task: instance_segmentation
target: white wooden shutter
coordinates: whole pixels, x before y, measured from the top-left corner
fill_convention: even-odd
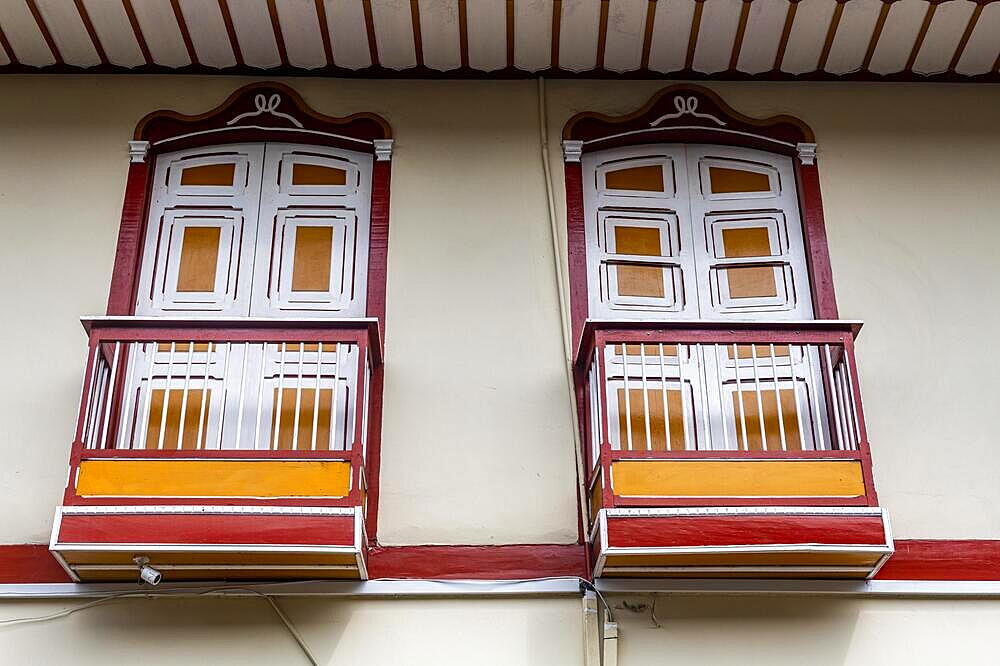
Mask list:
[[[239,316],[247,314],[251,295],[250,277],[256,240],[263,151],[263,144],[246,144],[187,150],[162,155],[157,158],[144,248],[136,310],[139,315]]]
[[[269,143],[266,148],[255,269],[253,302],[249,312],[253,316],[299,316],[356,317],[366,315],[366,301],[372,157],[366,154],[320,147]]]
[[[792,158],[747,149],[716,146],[687,146],[687,161],[690,189],[690,206],[698,276],[700,317],[708,319],[807,319],[812,317],[812,304]]]
[[[697,295],[694,283],[694,253],[691,242],[687,176],[683,146],[642,146],[592,154],[584,157],[588,274],[591,316],[597,318],[631,318],[646,315],[675,318],[697,318]]]

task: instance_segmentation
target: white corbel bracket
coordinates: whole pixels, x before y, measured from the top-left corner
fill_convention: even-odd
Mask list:
[[[128,143],[129,158],[131,163],[141,163],[145,161],[150,145],[150,141],[142,141],[130,140]]]
[[[800,162],[804,165],[814,165],[817,152],[817,143],[797,143],[796,148]]]
[[[563,140],[562,143],[564,161],[568,163],[577,163],[581,161],[583,141],[579,140]]]
[[[390,161],[391,159],[393,147],[393,139],[375,139],[373,141],[376,157],[376,161]]]

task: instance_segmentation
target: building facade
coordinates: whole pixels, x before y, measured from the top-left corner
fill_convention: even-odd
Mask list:
[[[1000,95],[993,85],[1000,48],[995,3],[851,0],[658,2],[127,2],[0,2],[0,211],[10,379],[1,389],[0,655],[12,663],[176,662],[613,664],[686,663],[995,663],[992,629],[1000,623],[1000,460],[989,431],[1000,367],[991,351],[995,254]]]

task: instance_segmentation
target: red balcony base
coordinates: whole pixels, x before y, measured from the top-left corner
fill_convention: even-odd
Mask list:
[[[873,575],[893,552],[893,542],[884,513],[878,508],[731,507],[727,508],[700,507],[695,508],[625,509],[602,510],[593,532],[594,575],[608,577],[693,577],[867,578]]]
[[[149,557],[149,564],[159,570],[166,581],[285,579],[367,579],[366,548],[361,510],[353,508],[317,507],[181,506],[68,506],[58,508],[50,549],[76,581],[136,581],[138,572],[134,557]]]

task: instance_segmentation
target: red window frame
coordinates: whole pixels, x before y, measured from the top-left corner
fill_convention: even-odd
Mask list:
[[[389,193],[391,170],[392,131],[388,122],[377,114],[364,112],[342,117],[327,116],[312,109],[294,89],[278,82],[260,82],[239,88],[217,107],[201,114],[187,115],[170,110],[153,111],[140,120],[129,143],[131,160],[128,172],[114,264],[107,305],[107,315],[134,315],[156,156],[162,153],[221,144],[275,141],[326,146],[374,154],[372,179],[366,315],[377,319],[383,340],[385,325],[386,270],[389,227]],[[383,386],[383,367],[373,370],[370,402],[368,456],[366,474],[369,495],[366,528],[370,538],[374,538],[377,523]]]
[[[714,144],[750,148],[793,157],[815,320],[833,320],[839,318],[829,257],[813,131],[805,122],[786,114],[757,120],[732,109],[716,92],[700,86],[681,84],[660,90],[644,105],[633,113],[615,117],[592,112],[578,113],[567,122],[563,131],[571,321],[574,341],[580,341],[589,310],[582,164],[579,159],[583,153],[613,148],[654,143],[687,143]]]

